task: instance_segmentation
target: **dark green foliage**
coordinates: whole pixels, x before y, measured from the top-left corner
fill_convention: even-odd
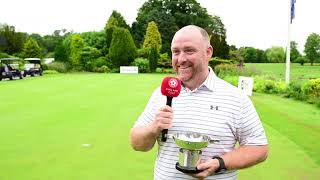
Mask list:
[[[249,63],[255,63],[257,60],[257,52],[255,48],[251,47],[241,47],[239,50],[241,55],[244,59],[244,62]]]
[[[11,56],[6,53],[0,52],[0,58],[9,58]]]
[[[23,57],[26,58],[41,58],[41,50],[39,46],[36,41],[32,38],[30,37],[24,45],[23,52]]]
[[[305,46],[304,53],[305,51],[306,56],[310,61],[310,62],[312,66],[314,62],[320,61],[320,35],[316,34],[317,33],[313,33],[309,35],[306,41]]]
[[[138,47],[141,47],[144,40],[144,35],[146,31],[147,24],[152,21],[156,22],[162,39],[162,52],[171,53],[170,46],[172,38],[175,32],[180,28],[187,25],[192,24],[197,25],[206,29],[210,32],[213,32],[217,34],[225,37],[225,31],[224,26],[219,18],[215,16],[209,16],[205,8],[201,7],[197,1],[193,0],[147,0],[139,10],[136,20],[132,25],[132,30],[134,38]]]
[[[220,64],[233,64],[233,61],[231,60],[222,59],[217,57],[213,57],[215,58],[211,58],[209,61],[209,66],[213,68],[214,70],[215,66],[216,66]]]
[[[226,42],[226,37],[224,36],[219,35],[211,32],[209,32],[210,38],[210,43],[213,48],[213,57],[218,57],[224,59],[228,59],[229,57],[229,47],[227,43]]]
[[[157,67],[158,57],[159,57],[157,48],[156,47],[152,47],[150,50],[149,57],[148,56],[150,67],[150,72],[155,72],[155,71]]]
[[[10,26],[5,24],[6,25],[0,25],[0,51],[10,54],[21,52],[23,48],[23,46],[27,38],[27,37],[26,33],[18,32],[15,31],[15,27],[14,26]]]
[[[144,58],[137,58],[130,64],[133,66],[138,66],[139,72],[140,73],[148,73],[150,68],[149,65],[149,60]]]
[[[169,57],[168,53],[162,53],[164,54],[160,54],[160,57],[158,61],[158,65],[156,66],[163,68],[171,68],[172,66],[171,62],[171,58]]]
[[[106,40],[105,33],[104,31],[97,32],[93,31],[95,32],[87,32],[81,33],[81,37],[82,37],[87,47],[88,46],[95,48],[99,50],[102,50],[105,44]]]
[[[297,48],[298,48],[298,44],[294,41],[291,41],[290,44],[290,62],[295,62],[295,60],[299,57],[301,57],[301,55]]]
[[[304,63],[308,62],[308,59],[306,57],[302,56],[301,56],[297,58],[296,58],[294,62],[299,63],[300,63],[303,67]]]
[[[140,48],[142,49],[138,49],[137,52],[137,57],[146,58],[148,58],[149,54],[149,53],[148,49]]]
[[[112,41],[113,35],[112,37],[115,28],[119,27],[124,28],[130,30],[130,26],[127,24],[125,20],[121,14],[114,10],[113,11],[108,20],[104,29],[105,35],[105,41],[103,53],[105,56],[108,52],[108,48],[109,50]]]
[[[81,63],[83,64],[86,71],[92,71],[93,67],[91,66],[96,59],[101,56],[101,52],[97,49],[89,46],[87,46],[83,48],[81,54]],[[100,67],[103,65],[99,66]]]
[[[65,46],[63,42],[60,42],[56,47],[54,53],[54,55],[55,61],[68,62],[69,56],[68,58],[67,49]]]
[[[258,63],[262,63],[267,62],[267,58],[264,50],[258,49],[256,49],[257,54],[257,58],[256,62]]]
[[[122,28],[116,28],[114,31],[112,36],[113,36],[111,44],[109,51],[109,56],[113,65],[114,68],[117,68],[123,65],[123,66],[128,65],[133,61],[136,56],[137,52],[133,39],[129,31],[129,30]]]

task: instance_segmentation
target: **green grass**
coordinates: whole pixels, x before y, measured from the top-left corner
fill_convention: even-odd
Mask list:
[[[316,65],[312,66],[309,64],[304,64],[306,65],[302,66],[299,64],[295,63],[291,63],[290,68],[290,79],[293,80],[305,79],[314,78],[320,78],[320,68],[319,64],[314,64]],[[247,63],[246,62],[245,67],[252,69],[250,68],[254,68],[259,72],[260,72],[265,75],[272,75],[283,80],[285,80],[286,68],[286,64],[284,63]]]
[[[133,151],[129,144],[129,130],[143,109],[153,90],[158,86],[165,75],[155,74],[124,75],[120,74],[98,74],[84,73],[82,74],[50,75],[41,77],[29,78],[22,80],[0,82],[0,179],[7,180],[55,179],[64,180],[121,179],[146,180],[152,179],[154,162],[156,155],[156,148],[147,153]],[[265,163],[249,169],[240,171],[239,179],[320,179],[320,159],[318,153],[320,146],[319,142],[320,136],[320,112],[316,107],[304,103],[269,95],[257,94],[252,97],[265,126],[270,146],[269,158]],[[82,144],[91,144],[88,148]]]

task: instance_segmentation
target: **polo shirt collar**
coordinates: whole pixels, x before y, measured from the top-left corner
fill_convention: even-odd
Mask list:
[[[214,84],[216,77],[216,76],[211,67],[208,67],[209,71],[209,73],[207,77],[203,83],[197,88],[195,88],[197,89],[191,92],[194,92],[200,89],[205,90],[211,91],[212,92],[214,88]],[[182,87],[186,89],[188,91],[186,87],[185,87],[182,82]]]
[[[206,79],[203,83],[204,84],[200,85],[200,88],[205,88],[210,91],[213,91],[214,87],[214,83],[216,78],[216,76],[211,67],[207,67],[209,68],[209,73]]]

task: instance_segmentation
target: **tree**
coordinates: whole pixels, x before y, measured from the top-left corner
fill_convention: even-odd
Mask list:
[[[318,34],[314,33],[313,33],[309,35],[306,41],[305,46],[304,53],[305,51],[306,56],[310,61],[311,65],[318,60],[319,60],[320,56],[320,36]]]
[[[215,33],[209,32],[210,38],[210,43],[213,48],[213,57],[219,57],[223,59],[228,59],[229,57],[229,47],[225,40],[225,37],[222,36]]]
[[[155,72],[156,70],[159,56],[158,51],[156,46],[152,46],[150,50],[148,59],[149,59],[150,70],[151,72]]]
[[[105,50],[104,54],[107,54],[108,52],[108,48],[109,48],[113,37],[112,36],[113,32],[115,28],[120,27],[130,30],[130,27],[126,22],[121,14],[114,10],[113,11],[108,20],[104,28],[105,34],[105,41],[106,43],[104,48]]]
[[[294,62],[302,64],[301,65],[301,66],[305,65],[303,64],[309,61],[308,60],[306,57],[302,56],[301,56],[297,58],[296,58]]]
[[[60,42],[56,47],[54,53],[54,54],[55,61],[67,62],[68,60],[67,48],[65,46],[63,42]]]
[[[157,55],[160,52],[162,44],[161,36],[158,30],[158,28],[155,22],[153,21],[151,21],[148,25],[145,37],[144,38],[143,48],[151,50],[150,49],[154,47],[155,47],[157,51]]]
[[[23,50],[23,56],[26,58],[41,58],[41,50],[38,44],[34,39],[30,37],[29,39],[28,37],[28,39],[24,45]]]
[[[0,26],[0,41],[1,39],[0,46],[0,50],[9,54],[12,54],[21,52],[23,48],[25,42],[27,38],[26,33],[19,32],[15,32],[15,28],[14,26],[10,26],[6,24]]]
[[[70,55],[71,64],[75,70],[82,70],[83,68],[83,64],[81,60],[82,50],[84,47],[84,42],[80,35],[81,34],[76,34],[72,36],[72,39],[70,48],[71,52],[71,57]]]
[[[269,63],[281,63],[285,62],[285,53],[283,48],[282,47],[274,46],[266,50],[266,54],[267,60]]]
[[[142,6],[139,10],[136,20],[132,25],[132,30],[134,38],[138,47],[141,47],[144,40],[144,32],[146,32],[147,24],[153,20],[158,26],[159,31],[162,37],[162,52],[172,53],[170,47],[172,38],[177,30],[182,27],[187,25],[192,24],[205,28],[208,32],[212,32],[225,37],[225,31],[224,26],[219,18],[215,16],[209,16],[205,8],[201,7],[199,3],[195,0],[147,0]]]
[[[298,48],[298,46],[297,42],[293,41],[291,41],[290,44],[290,62],[294,62],[297,58],[301,56],[301,55],[297,48]]]
[[[241,55],[244,59],[244,62],[249,63],[256,63],[257,61],[257,50],[255,48],[251,47],[242,47],[238,50],[240,50]]]
[[[113,36],[109,50],[109,56],[113,65],[114,68],[119,68],[119,66],[124,65],[129,65],[134,59],[137,53],[136,47],[134,43],[133,39],[129,31],[129,30],[122,28],[115,28],[112,36]]]
[[[267,59],[265,51],[260,49],[256,49],[257,53],[257,61],[255,62],[259,63],[263,63],[267,62]]]

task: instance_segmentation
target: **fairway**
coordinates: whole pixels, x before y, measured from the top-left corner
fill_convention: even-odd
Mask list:
[[[0,180],[31,180],[36,179],[47,180],[51,179],[58,180],[98,180],[102,179],[111,180],[149,180],[153,178],[153,168],[156,155],[156,148],[146,153],[133,151],[130,146],[128,137],[130,129],[146,104],[152,92],[161,82],[165,74],[141,74],[137,75],[80,73],[78,74],[67,74],[49,75],[41,77],[27,78],[23,80],[7,81],[0,81]],[[239,171],[239,179],[320,179],[320,158],[319,154],[320,144],[320,111],[314,106],[305,103],[270,95],[260,94],[254,94],[253,101],[263,122],[270,145],[269,157],[266,162],[253,168]]]
[[[284,63],[247,63],[246,62],[245,67],[251,69],[256,69],[259,74],[259,71],[262,75],[266,75],[278,78],[284,81],[285,80],[286,68],[286,64]],[[310,63],[307,63],[303,66],[297,63],[291,63],[290,66],[290,79],[293,80],[297,80],[313,78],[319,78],[320,76],[320,68],[319,64],[314,64],[314,66],[311,66]]]

